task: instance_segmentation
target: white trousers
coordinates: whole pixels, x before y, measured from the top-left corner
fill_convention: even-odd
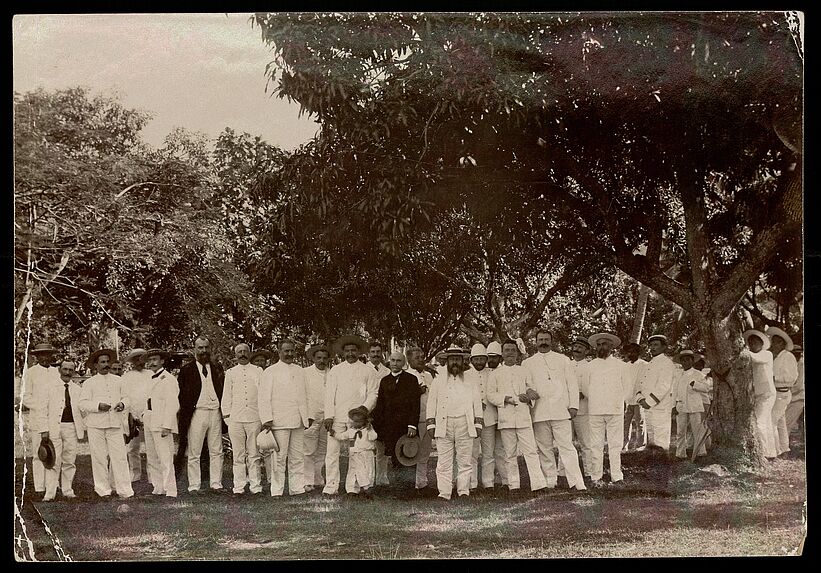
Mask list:
[[[621,470],[621,450],[623,446],[623,434],[624,414],[589,415],[592,444],[592,458],[591,477],[594,481],[601,480],[603,476],[603,460],[605,439],[608,447],[611,482],[623,480],[623,474]]]
[[[126,455],[126,451],[121,427],[115,428],[87,428],[88,439],[91,458],[95,492],[101,496],[111,495],[112,489],[109,477],[109,458],[114,479],[114,486],[119,496],[124,498],[133,496]]]
[[[589,421],[589,414],[578,415],[572,421],[572,425],[575,436],[579,443],[579,448],[581,455],[583,473],[586,477],[591,475],[592,461],[592,446]]]
[[[165,495],[169,497],[177,497],[178,493],[173,459],[174,455],[174,434],[170,433],[162,438],[162,431],[146,430],[144,434],[146,446],[146,454],[149,479],[153,487],[152,493],[158,495]]]
[[[791,401],[786,410],[785,416],[788,432],[796,428],[798,421],[803,413],[804,409],[804,399]]]
[[[556,486],[558,474],[555,454],[553,449],[555,445],[558,449],[560,458],[564,467],[569,487],[576,487],[580,489],[585,489],[580,467],[578,453],[572,442],[572,426],[571,420],[552,420],[536,422],[532,425],[542,471],[545,477],[547,486],[551,488]]]
[[[358,493],[362,489],[368,489],[373,486],[375,473],[375,454],[373,450],[365,450],[361,451],[349,451],[349,460],[348,471],[346,477],[346,492],[353,493]]]
[[[59,484],[61,490],[64,496],[74,494],[72,485],[76,470],[76,459],[78,444],[78,439],[74,422],[65,422],[60,424],[60,435],[51,437],[55,448],[55,464],[51,470],[45,470],[45,499],[54,499]]]
[[[339,493],[340,475],[339,460],[342,443],[337,437],[342,433],[346,431],[348,427],[346,422],[334,422],[332,429],[335,434],[334,436],[328,435],[325,461],[326,477],[326,482],[322,493],[333,494]]]
[[[41,442],[41,433],[39,432],[29,431],[32,455],[32,477],[33,479],[35,492],[44,492],[46,488],[45,483],[45,468],[37,453]],[[29,420],[31,420],[31,412],[29,415]]]
[[[129,444],[126,444],[127,458],[130,474],[130,478],[132,482],[140,480],[142,475],[141,445],[144,441],[144,433],[148,431],[143,428],[140,429],[140,434],[130,440]]]
[[[509,490],[516,490],[520,488],[520,479],[517,455],[517,451],[521,451],[525,460],[532,492],[547,487],[547,482],[541,469],[532,426],[521,428],[501,429],[501,439],[505,454],[507,469]]]
[[[233,493],[243,493],[246,483],[250,485],[249,489],[253,493],[262,492],[260,472],[260,455],[257,448],[256,439],[261,430],[261,422],[236,422],[229,420],[227,424],[229,437],[231,441],[233,462],[232,470],[233,476]]]
[[[327,432],[322,424],[322,420],[317,420],[310,428],[305,431],[305,433],[318,431],[318,438],[316,450],[310,455],[304,455],[304,478],[306,486],[324,486],[325,482],[322,475],[322,470],[325,466],[325,461],[328,439]]]
[[[508,479],[507,466],[501,439],[501,435],[496,424],[483,427],[479,436],[481,456],[481,482],[483,487],[490,488],[494,487],[495,479],[495,471],[498,470],[502,484],[508,483]]]
[[[375,478],[374,480],[376,485],[389,485],[388,471],[389,457],[385,455],[385,447],[384,442],[380,441],[375,442],[376,447],[375,452]]]
[[[776,401],[776,395],[766,398],[755,396],[754,412],[756,420],[756,435],[760,443],[764,457],[773,458],[777,456],[777,450],[775,438],[775,429],[772,423],[772,413],[773,407]]]
[[[695,445],[695,438],[699,433],[702,427],[702,421],[703,413],[699,412],[693,413],[678,413],[677,417],[676,456],[680,458],[686,458],[686,452],[688,444]],[[706,455],[706,445],[702,444],[695,456],[701,456]]]
[[[219,489],[223,487],[222,482],[223,463],[222,434],[222,419],[219,409],[208,410],[196,407],[193,414],[188,432],[188,449],[187,453],[188,465],[187,469],[188,479],[188,491],[200,489],[202,476],[200,463],[203,441],[207,439],[210,463],[209,467],[210,485],[211,489]]]
[[[456,479],[457,495],[469,495],[472,468],[471,463],[474,439],[469,435],[467,419],[463,416],[459,417],[448,417],[446,424],[446,434],[444,438],[436,438],[437,456],[438,456],[436,468],[437,484],[440,497],[450,499],[452,494],[453,484],[453,462],[455,451],[458,468],[458,473]]]
[[[672,417],[672,409],[649,408],[645,413],[648,445],[654,445],[662,448],[666,451],[670,449]]]
[[[776,391],[776,400],[772,411],[773,425],[775,430],[776,448],[779,455],[784,453],[790,451],[789,442],[789,431],[787,427],[786,412],[791,400],[791,392],[782,392]]]
[[[304,428],[299,427],[292,429],[274,429],[273,433],[279,448],[273,463],[273,470],[271,482],[271,496],[282,496],[284,492],[287,471],[287,476],[289,495],[305,494],[304,469]]]
[[[429,451],[426,455],[420,456],[416,465],[415,480],[415,485],[416,489],[421,489],[427,487],[428,483],[428,463],[430,455]],[[422,420],[419,423],[418,428],[420,440],[427,434],[426,421]]]

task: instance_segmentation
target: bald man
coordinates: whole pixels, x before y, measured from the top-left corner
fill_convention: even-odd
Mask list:
[[[397,442],[401,436],[406,435],[413,438],[418,432],[418,422],[420,414],[420,389],[418,379],[415,375],[403,370],[405,363],[405,356],[400,352],[393,352],[389,359],[390,374],[383,377],[380,381],[376,404],[373,413],[373,426],[377,433],[377,444],[381,444],[384,457],[392,461],[392,466],[396,468],[395,447]]]

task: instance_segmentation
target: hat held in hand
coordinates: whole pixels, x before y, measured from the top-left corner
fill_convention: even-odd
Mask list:
[[[404,466],[409,466],[416,465],[421,457],[422,451],[422,442],[418,436],[411,438],[406,435],[402,435],[398,440],[395,447],[395,456],[397,461]]]
[[[272,431],[267,429],[264,429],[258,434],[256,439],[258,450],[261,452],[265,452],[270,451],[279,452],[279,446]]]
[[[37,454],[38,458],[46,469],[53,469],[56,459],[56,451],[53,442],[48,438],[43,438],[40,443]]]

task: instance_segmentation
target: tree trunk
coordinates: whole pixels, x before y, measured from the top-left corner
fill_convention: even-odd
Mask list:
[[[641,338],[650,289],[643,284],[639,284],[639,291],[634,320],[630,338],[630,342],[640,343]]]

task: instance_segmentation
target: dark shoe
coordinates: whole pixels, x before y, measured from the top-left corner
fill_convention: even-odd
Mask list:
[[[114,498],[113,497],[110,493],[109,495],[104,495],[102,496],[98,495],[98,500],[103,501],[109,501]]]
[[[197,496],[203,495],[203,493],[201,490],[197,489],[195,490],[188,490],[188,492],[190,495]]]

